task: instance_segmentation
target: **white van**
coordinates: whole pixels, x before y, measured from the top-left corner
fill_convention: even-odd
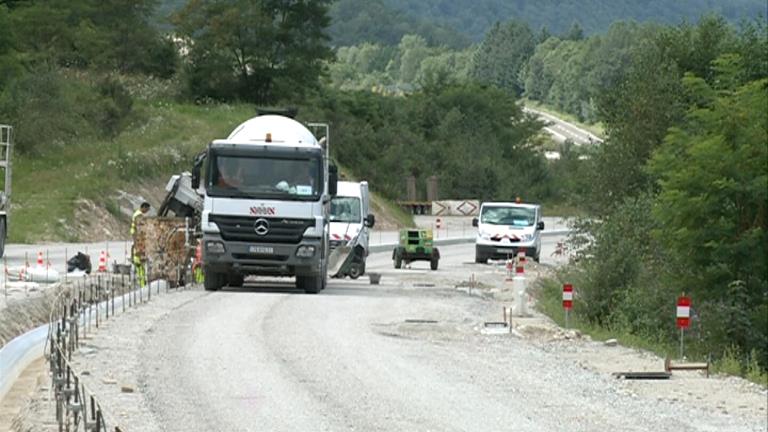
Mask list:
[[[502,202],[486,202],[481,205],[479,217],[473,220],[473,226],[477,227],[475,263],[487,263],[488,259],[506,259],[515,257],[518,251],[523,250],[538,263],[541,251],[541,232],[544,228],[544,224],[541,220],[541,209],[539,205],[533,204]]]
[[[369,211],[370,201],[367,181],[359,182],[338,181],[337,186],[337,194],[331,199],[330,210],[330,246],[332,250],[353,240],[353,257],[349,265],[342,269],[340,274],[334,276],[339,277],[349,276],[354,280],[365,273],[365,265],[369,250],[370,229],[375,225],[375,218]]]

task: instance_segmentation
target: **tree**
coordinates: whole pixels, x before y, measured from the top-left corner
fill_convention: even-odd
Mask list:
[[[7,8],[0,4],[0,93],[8,82],[21,73],[21,68],[14,49],[15,41],[15,37],[11,23],[11,18]]]
[[[536,38],[526,23],[513,20],[504,24],[496,23],[488,33],[476,52],[473,61],[473,69],[472,76],[482,82],[491,84],[517,95],[522,94],[523,86],[520,73],[526,63],[533,53],[536,45]]]
[[[711,87],[703,78],[688,74],[684,79],[685,87],[694,102],[689,109],[684,122],[672,129],[649,163],[649,171],[657,182],[660,191],[653,213],[660,223],[655,235],[680,262],[682,270],[675,279],[676,289],[691,291],[705,302],[731,304],[741,298],[735,306],[752,324],[746,333],[726,331],[728,338],[719,343],[738,342],[743,353],[755,347],[767,355],[768,331],[766,321],[768,286],[768,198],[768,120],[764,112],[768,104],[768,79],[764,78],[743,84],[732,78],[743,74],[743,63],[738,55],[725,55],[716,59],[714,80],[719,85]],[[739,290],[739,296],[731,296],[728,291]]]
[[[50,0],[19,3],[13,11],[12,22],[17,32],[18,49],[23,53],[26,64],[48,63],[52,62],[62,67],[94,68],[106,71],[117,71],[131,73],[147,73],[167,78],[175,72],[177,56],[175,47],[159,33],[151,23],[156,0]]]
[[[584,32],[578,22],[574,22],[571,26],[569,30],[562,36],[562,39],[567,40],[578,41],[584,39]]]
[[[271,102],[278,98],[300,94],[317,83],[325,61],[332,57],[324,31],[329,24],[328,7],[330,0],[293,0],[289,1],[267,0],[192,0],[175,16],[174,21],[190,48],[187,83],[192,96],[245,100],[258,103]]]

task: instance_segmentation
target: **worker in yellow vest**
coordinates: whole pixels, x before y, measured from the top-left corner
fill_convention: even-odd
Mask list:
[[[137,210],[133,213],[131,222],[130,233],[135,246],[137,229],[137,225],[139,218],[145,215],[150,210],[150,204],[147,202],[143,202]],[[136,272],[136,276],[140,287],[144,287],[146,284],[146,271],[144,267],[144,264],[140,256],[135,252],[135,248],[133,246],[132,257]]]

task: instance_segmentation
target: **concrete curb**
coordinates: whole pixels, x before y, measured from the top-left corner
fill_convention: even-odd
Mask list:
[[[43,355],[44,347],[48,332],[49,323],[36,328],[13,339],[0,350],[0,372],[0,399],[1,401],[10,390],[17,379],[32,362]]]
[[[0,401],[4,398],[18,378],[31,363],[44,355],[45,344],[48,336],[49,324],[44,324],[13,339],[0,349],[0,393]],[[105,313],[107,306],[111,307],[111,300],[106,300],[98,304],[100,314]],[[122,309],[123,297],[114,297],[114,309]],[[149,286],[141,289],[141,294],[145,299],[148,295]],[[96,320],[93,313],[88,320],[89,325],[93,325]],[[86,314],[81,314],[80,321],[82,326],[86,321]],[[158,286],[152,282],[150,286],[154,289]],[[125,298],[135,292],[125,293]]]

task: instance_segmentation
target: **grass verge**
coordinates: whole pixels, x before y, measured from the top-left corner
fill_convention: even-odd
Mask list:
[[[677,342],[673,342],[664,337],[655,337],[651,335],[638,335],[621,328],[611,328],[594,324],[582,319],[578,314],[571,313],[569,317],[569,328],[578,330],[590,336],[593,340],[602,341],[610,339],[616,339],[624,346],[645,350],[653,353],[663,358],[668,356],[674,358],[679,349]],[[735,347],[727,347],[722,357],[711,364],[713,372],[743,377],[748,380],[768,388],[768,373],[760,367],[757,361],[757,353],[753,352],[745,356]],[[538,310],[548,316],[560,326],[565,328],[565,314],[562,305],[562,282],[552,278],[544,278],[537,281],[534,287]],[[706,360],[702,358],[692,360]]]

